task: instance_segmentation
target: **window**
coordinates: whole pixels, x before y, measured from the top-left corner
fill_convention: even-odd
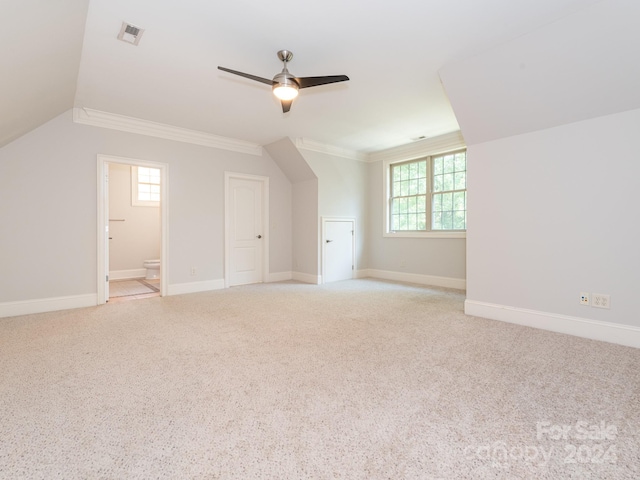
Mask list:
[[[466,150],[452,152],[420,158],[416,160],[388,164],[388,172],[387,234],[423,234],[427,232],[464,232],[466,228]]]
[[[160,184],[161,178],[160,173],[160,169],[156,168],[136,166],[132,166],[132,206],[159,206],[160,198]]]

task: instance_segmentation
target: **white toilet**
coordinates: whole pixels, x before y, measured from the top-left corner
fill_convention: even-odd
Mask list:
[[[149,280],[154,279],[160,279],[160,259],[155,259],[153,260],[147,260],[143,263],[143,267],[146,268],[146,274],[145,279]]]

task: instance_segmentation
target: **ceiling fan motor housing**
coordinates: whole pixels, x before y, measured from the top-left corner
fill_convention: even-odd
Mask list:
[[[296,81],[294,76],[289,73],[285,67],[282,72],[276,75],[273,79],[272,91],[276,96],[282,100],[291,100],[298,95],[299,85]]]

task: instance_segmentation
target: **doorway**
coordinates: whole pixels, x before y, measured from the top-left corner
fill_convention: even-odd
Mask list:
[[[97,236],[97,305],[106,303],[110,297],[110,283],[121,291],[120,296],[132,298],[143,298],[158,291],[162,296],[166,295],[167,235],[168,228],[167,219],[168,204],[167,199],[168,168],[166,164],[128,158],[98,155]],[[128,214],[122,215],[122,199],[118,199],[119,209],[115,216],[110,213],[110,181],[119,181],[125,190],[129,181],[133,186],[126,197],[125,203],[133,204],[139,199],[134,194],[132,171],[135,173],[138,168],[142,172],[145,168],[160,173],[159,184],[159,197],[153,197],[159,201],[159,231],[155,222],[154,233],[160,237],[159,256],[161,268],[157,279],[142,280],[147,270],[142,265],[143,260],[151,259],[149,255],[154,256],[153,251],[158,252],[157,248],[149,253],[143,252],[137,254],[140,259],[135,256],[136,248],[146,248],[137,244],[131,244],[122,251],[123,245],[119,245],[115,253],[125,251],[130,266],[122,271],[122,266],[110,276],[110,252],[114,247],[110,247],[110,243],[115,241],[114,232],[118,234],[118,243],[127,239],[125,232],[141,221],[140,215],[145,209],[128,210]],[[140,236],[138,232],[134,237]]]
[[[265,177],[225,172],[225,287],[264,282],[269,270],[269,241],[268,230],[269,220],[268,216],[269,208],[268,202],[269,196],[269,178]]]
[[[323,283],[352,279],[355,269],[355,218],[340,218],[322,217],[322,279]]]

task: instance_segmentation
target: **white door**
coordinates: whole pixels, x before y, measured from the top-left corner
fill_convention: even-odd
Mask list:
[[[349,279],[353,278],[354,264],[354,238],[355,220],[323,220],[323,283],[331,282]]]
[[[263,193],[263,183],[258,180],[254,180],[238,178],[230,178],[227,196],[229,204],[228,214],[229,268],[229,286],[257,283],[263,282],[263,250],[264,240],[262,203]]]

